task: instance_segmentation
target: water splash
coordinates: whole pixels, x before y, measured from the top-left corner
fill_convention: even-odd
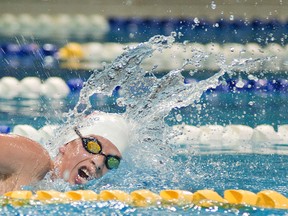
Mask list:
[[[182,66],[167,73],[161,77],[157,77],[153,72],[157,65],[151,65],[151,69],[147,70],[143,68],[143,63],[146,58],[153,58],[154,52],[165,52],[165,50],[170,49],[175,40],[174,36],[155,36],[147,42],[142,43],[134,47],[127,47],[123,53],[110,64],[105,66],[102,71],[94,71],[90,78],[86,82],[80,94],[79,100],[75,108],[65,115],[67,119],[65,128],[60,130],[56,137],[52,142],[53,144],[57,143],[57,137],[62,136],[66,133],[67,125],[80,125],[84,117],[94,111],[90,101],[90,97],[95,94],[102,94],[111,96],[116,87],[120,86],[121,90],[120,96],[116,102],[118,106],[123,106],[126,110],[124,114],[128,121],[136,122],[137,126],[134,130],[135,137],[131,138],[133,142],[124,156],[125,160],[123,165],[116,172],[112,172],[99,180],[93,181],[86,186],[95,189],[105,189],[117,186],[118,189],[122,187],[126,188],[141,188],[146,187],[158,189],[162,186],[164,187],[176,185],[179,187],[179,181],[190,178],[194,175],[185,169],[194,165],[192,159],[194,151],[188,148],[185,149],[188,159],[185,165],[180,161],[174,160],[178,153],[174,146],[170,145],[170,139],[177,134],[171,133],[164,120],[172,109],[194,105],[199,101],[203,93],[210,88],[216,88],[220,83],[219,78],[226,74],[231,76],[237,71],[245,71],[264,60],[262,59],[236,59],[229,65],[225,64],[225,59],[219,55],[219,63],[220,71],[208,78],[197,83],[185,84],[182,73],[191,65],[197,65],[200,59],[204,59],[206,54],[196,49],[197,55],[194,56],[196,50],[191,50],[191,57],[183,60]],[[200,179],[204,174],[199,171],[198,176]],[[58,143],[54,150],[64,143]],[[186,172],[184,176],[182,172]]]

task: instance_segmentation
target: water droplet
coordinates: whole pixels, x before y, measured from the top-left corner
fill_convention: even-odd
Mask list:
[[[182,120],[182,116],[179,114],[176,115],[176,120],[179,122],[183,121]]]
[[[119,107],[124,107],[126,104],[123,98],[118,98],[116,102]]]
[[[248,79],[251,80],[258,81],[258,78],[250,74],[249,76],[248,74]]]
[[[239,88],[243,88],[245,83],[241,80],[240,80],[236,83],[236,87]]]
[[[197,24],[201,23],[200,22],[198,18],[196,16],[194,19],[194,23]]]
[[[255,103],[255,101],[250,101],[247,103],[251,106],[253,106]]]
[[[136,36],[135,35],[134,33],[130,33],[129,36],[130,39],[132,39]]]
[[[211,3],[211,7],[213,10],[216,9],[216,4],[213,0]]]
[[[171,36],[173,37],[177,37],[177,32],[171,32]]]

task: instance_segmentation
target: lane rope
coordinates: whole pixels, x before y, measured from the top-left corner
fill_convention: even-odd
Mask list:
[[[250,59],[263,59],[256,63],[244,69],[250,72],[265,71],[271,72],[284,71],[288,70],[288,61],[286,57],[288,52],[288,45],[283,46],[276,43],[272,43],[262,46],[256,43],[238,44],[240,43],[227,43],[223,44],[215,43],[209,43],[205,44],[201,43],[174,43],[171,48],[161,52],[155,51],[152,57],[145,60],[141,65],[146,69],[154,65],[158,65],[155,71],[159,72],[163,72],[177,68],[180,68],[185,60],[195,57],[202,59],[186,66],[185,69],[190,70],[205,70],[216,71],[220,69],[219,65],[222,57],[223,56],[227,64],[231,64],[234,59],[243,61]],[[64,68],[85,69],[103,69],[103,62],[110,62],[123,53],[125,47],[138,45],[135,43],[102,43],[98,42],[84,43],[78,43],[72,42],[60,47],[52,44],[39,45],[34,43],[21,45],[12,43],[1,45],[0,52],[0,58],[6,59],[7,66],[15,64],[15,62],[23,60],[23,65],[31,64],[35,61],[42,61],[44,66],[55,68],[60,59],[60,67]],[[243,70],[243,68],[237,68],[234,70]],[[26,61],[30,58],[32,61]]]
[[[224,191],[224,196],[222,197],[215,191],[206,189],[193,192],[182,190],[162,190],[158,194],[146,189],[139,189],[141,190],[136,190],[129,193],[121,190],[103,190],[98,194],[91,190],[78,190],[65,192],[61,192],[53,190],[39,190],[34,193],[25,190],[21,191],[12,191],[5,193],[2,197],[2,203],[11,204],[17,206],[21,206],[32,203],[28,201],[39,201],[46,204],[57,203],[67,203],[75,201],[88,201],[92,202],[105,201],[119,201],[131,206],[140,207],[177,205],[175,206],[194,205],[208,208],[213,206],[217,206],[225,208],[231,208],[238,205],[238,209],[245,205],[253,206],[263,208],[288,209],[288,198],[278,192],[271,190],[263,190],[257,193],[245,190],[238,190],[230,189]]]
[[[11,99],[18,97],[33,99],[36,99],[43,96],[50,98],[55,99],[65,98],[70,93],[70,89],[66,82],[62,79],[58,77],[51,77],[43,81],[37,77],[27,77],[19,81],[16,77],[4,77],[0,79],[0,98]]]
[[[170,144],[180,148],[184,145],[189,145],[193,146],[193,151],[202,153],[204,149],[210,148],[212,152],[221,152],[222,149],[239,152],[248,153],[266,153],[288,154],[288,150],[286,146],[288,142],[288,125],[279,125],[276,131],[271,125],[259,125],[254,128],[246,125],[229,125],[225,126],[217,125],[205,125],[200,127],[189,125],[176,125],[170,128],[171,139],[168,140]],[[39,129],[27,124],[20,124],[13,127],[6,125],[0,125],[0,133],[10,133],[24,136],[43,144],[49,140],[54,134],[58,127],[57,125],[47,125]]]
[[[29,99],[36,99],[42,96],[52,99],[61,99],[65,98],[72,92],[79,92],[82,88],[85,81],[80,78],[71,78],[66,81],[59,77],[50,77],[46,80],[42,80],[37,77],[29,76],[19,80],[15,77],[5,76],[0,79],[0,98],[7,99],[12,99],[18,97]],[[225,83],[221,84],[215,88],[211,88],[206,91],[209,92],[225,92],[248,91],[253,91],[256,93],[262,93],[277,92],[288,93],[288,79],[273,79],[269,80],[263,79],[252,80],[242,79],[230,79]],[[190,78],[185,78],[184,83],[189,84],[197,83],[199,80],[194,79]],[[119,93],[121,97],[121,87],[114,90]]]
[[[264,44],[268,42],[275,42],[284,43],[287,32],[287,21],[274,19],[260,20],[256,18],[248,20],[244,17],[240,17],[227,20],[222,18],[215,20],[211,20],[194,17],[140,17],[106,17],[96,14],[92,15],[80,14],[75,15],[63,14],[52,15],[43,13],[38,15],[5,13],[0,16],[0,35],[11,37],[16,36],[29,37],[33,36],[37,38],[44,39],[76,38],[85,40],[90,39],[102,39],[106,36],[107,39],[127,38],[129,40],[134,40],[142,41],[152,36],[160,34],[165,35],[169,34],[173,31],[182,32],[181,39],[183,40],[198,41],[206,43],[212,40],[220,41],[244,43],[251,42],[259,42]],[[141,32],[145,32],[144,36]]]

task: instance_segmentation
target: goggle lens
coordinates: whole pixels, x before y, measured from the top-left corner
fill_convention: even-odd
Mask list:
[[[85,144],[87,149],[90,153],[97,154],[99,154],[101,152],[102,148],[100,144],[95,140],[89,140],[85,142],[87,144]]]
[[[87,138],[83,137],[77,127],[74,127],[74,130],[78,136],[79,136],[82,141],[83,146],[89,153],[96,154],[100,154],[104,156],[105,156],[105,163],[107,168],[110,169],[117,169],[119,166],[121,158],[117,156],[110,155],[106,155],[102,153],[102,147],[99,141],[95,138]]]
[[[106,165],[108,169],[116,169],[118,168],[120,163],[120,159],[114,156],[107,156],[106,159]]]

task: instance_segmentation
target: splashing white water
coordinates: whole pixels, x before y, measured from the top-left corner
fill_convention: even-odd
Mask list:
[[[245,71],[261,60],[246,59],[234,60],[231,65],[225,65],[223,57],[219,56],[219,66],[221,70],[212,76],[197,83],[185,84],[182,72],[191,64],[195,65],[201,59],[205,58],[205,54],[198,50],[191,50],[191,55],[189,59],[183,59],[182,67],[174,69],[158,79],[154,74],[152,69],[158,66],[151,65],[151,70],[144,70],[142,66],[143,62],[146,58],[153,58],[153,52],[163,52],[170,49],[175,40],[174,36],[155,36],[147,42],[142,43],[135,47],[128,47],[123,54],[114,60],[111,64],[106,66],[102,71],[95,71],[88,80],[81,91],[79,101],[74,109],[65,115],[67,119],[65,127],[60,130],[56,137],[52,140],[54,152],[64,143],[57,143],[57,137],[65,135],[67,128],[81,124],[85,116],[93,112],[92,106],[90,102],[90,97],[95,94],[102,94],[111,96],[114,89],[120,86],[121,90],[121,96],[117,100],[118,106],[125,106],[126,110],[124,114],[127,121],[132,121],[137,123],[129,150],[124,155],[125,159],[124,164],[115,172],[111,172],[107,175],[99,180],[92,181],[89,185],[94,189],[103,189],[111,187],[142,188],[149,185],[149,188],[155,187],[159,188],[159,185],[171,185],[171,182],[179,182],[182,178],[188,178],[193,173],[188,173],[183,177],[183,170],[185,173],[185,167],[193,166],[193,160],[184,165],[172,159],[177,153],[174,147],[170,145],[169,140],[174,136],[166,125],[164,119],[173,108],[178,108],[192,105],[199,101],[203,93],[210,88],[216,88],[219,84],[219,78],[226,74],[233,75],[233,71]],[[193,151],[187,147],[185,150],[189,157],[193,157]]]

